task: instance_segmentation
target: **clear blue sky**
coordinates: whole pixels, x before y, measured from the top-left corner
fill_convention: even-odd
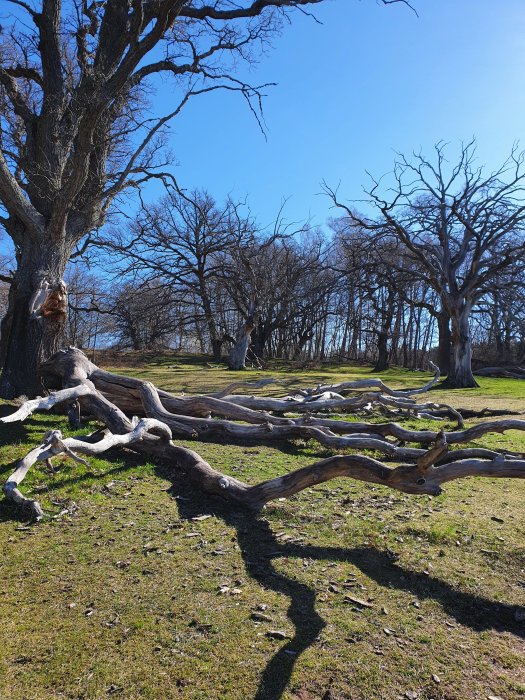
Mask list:
[[[249,74],[252,83],[277,82],[279,86],[269,89],[264,108],[268,133],[266,141],[241,98],[225,93],[198,98],[172,125],[172,146],[179,163],[176,174],[183,187],[205,186],[215,197],[248,195],[253,213],[264,223],[273,219],[284,196],[290,199],[285,210],[288,219],[305,219],[310,215],[321,225],[331,214],[328,201],[318,195],[322,178],[335,185],[341,180],[341,194],[358,199],[367,180],[366,169],[378,176],[391,170],[395,150],[406,152],[421,148],[427,151],[440,139],[455,142],[477,136],[479,161],[494,167],[506,158],[514,141],[520,140],[525,148],[525,0],[413,0],[420,17],[401,4],[385,6],[375,0],[327,0],[314,10],[322,26],[296,12],[292,23],[274,42],[274,47]],[[154,103],[162,112],[169,111],[169,100],[159,94]]]

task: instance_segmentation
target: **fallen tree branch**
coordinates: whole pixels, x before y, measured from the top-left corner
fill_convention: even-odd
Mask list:
[[[232,383],[220,391],[212,394],[208,394],[208,396],[218,398],[222,398],[230,393],[236,389],[246,387],[252,389],[262,388],[270,384],[278,383],[282,383],[282,381],[274,378],[268,378],[257,381],[249,382],[251,381],[240,381]]]
[[[504,378],[525,379],[525,368],[517,366],[509,366],[505,367],[497,366],[495,367],[486,367],[480,368],[474,371],[473,374],[478,376],[491,377]]]
[[[5,423],[24,419],[35,410],[48,410],[57,404],[78,401],[83,411],[100,420],[110,432],[85,437],[63,439],[59,431],[49,431],[41,444],[24,457],[3,487],[5,495],[38,519],[43,514],[39,504],[23,496],[18,487],[33,464],[63,453],[78,461],[77,453],[89,455],[100,454],[114,446],[126,446],[138,452],[163,459],[175,469],[184,471],[188,479],[206,493],[217,495],[256,511],[273,499],[289,496],[311,486],[340,476],[383,485],[406,493],[438,495],[441,491],[441,484],[451,480],[473,476],[525,478],[525,460],[510,458],[502,454],[481,448],[469,448],[449,452],[449,443],[468,441],[490,432],[501,432],[512,429],[525,430],[525,421],[507,420],[479,424],[465,430],[445,432],[407,430],[395,423],[381,424],[363,424],[304,416],[297,419],[280,419],[280,423],[249,424],[220,419],[202,418],[168,411],[170,405],[181,406],[180,400],[142,380],[114,375],[99,369],[78,350],[71,348],[56,354],[45,366],[66,387],[50,396],[27,402],[12,415],[0,420]],[[335,455],[282,476],[251,486],[215,470],[195,452],[171,443],[172,431],[185,437],[193,436],[263,441],[269,439],[314,438],[326,447],[374,450],[387,455],[390,460],[402,463],[392,467],[364,454]],[[130,420],[121,408],[126,402],[140,405],[147,418]],[[410,442],[421,442],[431,445],[429,449],[398,445],[386,439],[388,435]],[[192,397],[200,400],[206,398],[220,403],[220,411],[225,400],[212,397]],[[111,388],[116,386],[115,403],[109,400]],[[402,403],[408,401],[408,397],[396,397]]]
[[[6,497],[28,511],[37,520],[42,517],[43,512],[38,502],[24,496],[18,488],[32,466],[39,461],[48,461],[62,452],[74,460],[88,466],[87,462],[77,456],[74,452],[79,452],[90,455],[101,454],[112,447],[129,445],[141,440],[146,432],[153,430],[160,431],[166,440],[171,438],[171,432],[166,425],[153,419],[143,419],[136,422],[135,426],[129,433],[122,435],[107,434],[95,443],[90,443],[78,438],[63,438],[61,432],[57,430],[47,432],[44,436],[42,443],[27,454],[18,464],[16,469],[8,478],[3,487],[3,491]],[[65,390],[68,394],[75,393],[77,398],[86,395],[86,387],[82,385],[72,390]],[[54,403],[40,401],[40,408],[50,409]]]
[[[344,382],[338,384],[326,385],[319,385],[314,389],[308,389],[299,391],[298,393],[307,396],[329,392],[334,392],[340,394],[344,394],[351,390],[366,388],[378,388],[381,392],[389,395],[393,397],[409,397],[427,392],[439,381],[441,374],[438,366],[430,361],[429,363],[434,372],[434,377],[421,387],[401,390],[393,390],[380,379],[375,378]]]

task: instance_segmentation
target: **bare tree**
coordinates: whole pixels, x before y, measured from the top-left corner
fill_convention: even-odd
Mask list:
[[[376,180],[368,195],[378,214],[377,218],[369,218],[361,215],[339,200],[336,191],[325,187],[337,207],[342,208],[351,219],[364,229],[385,239],[392,238],[401,241],[410,255],[425,271],[428,282],[436,291],[451,320],[452,330],[452,350],[451,365],[445,385],[454,388],[477,386],[471,367],[472,352],[469,320],[474,305],[491,287],[503,272],[523,257],[525,217],[525,187],[524,154],[513,150],[510,156],[497,171],[487,174],[475,164],[475,144],[474,140],[463,147],[456,165],[448,166],[444,144],[436,144],[434,160],[429,160],[421,154],[415,154],[412,161],[401,155],[393,167],[394,186],[383,195],[380,182]]]
[[[157,350],[168,347],[172,336],[177,326],[177,319],[173,312],[174,306],[170,288],[160,281],[156,284],[152,282],[145,285],[126,283],[120,286],[109,309],[112,330],[115,344],[121,347],[137,350],[153,349]]]
[[[16,247],[17,269],[13,281],[9,309],[3,324],[5,359],[0,385],[0,396],[35,393],[39,388],[38,363],[60,346],[65,320],[62,313],[32,321],[34,306],[51,293],[65,294],[63,279],[66,262],[82,240],[87,246],[90,232],[101,225],[113,201],[126,189],[138,187],[151,178],[169,178],[158,155],[165,126],[193,96],[221,88],[241,93],[256,114],[261,92],[235,77],[235,62],[253,59],[253,49],[266,44],[279,30],[286,11],[322,0],[259,0],[237,3],[226,0],[205,4],[197,0],[115,0],[89,3],[84,0],[42,0],[37,8],[24,0],[7,0],[16,10],[7,26],[3,27],[0,49],[0,199],[4,208],[0,221]],[[178,98],[169,114],[152,118],[144,92],[158,74],[172,76]]]
[[[65,278],[68,288],[68,316],[65,331],[65,339],[68,344],[84,349],[95,347],[99,333],[102,329],[101,318],[106,315],[106,306],[107,294],[104,283],[84,265],[78,263],[70,265],[66,271]]]
[[[101,261],[114,272],[117,267],[121,273],[137,282],[147,286],[153,283],[155,287],[169,287],[171,300],[177,299],[180,307],[187,307],[186,318],[180,318],[181,323],[204,324],[214,359],[220,361],[224,335],[218,312],[220,301],[220,282],[224,276],[225,259],[231,259],[234,250],[242,248],[254,235],[254,224],[248,213],[244,214],[242,205],[229,199],[221,206],[205,190],[185,193],[172,190],[156,204],[143,207],[129,228],[122,231],[110,229],[95,243],[107,255]]]

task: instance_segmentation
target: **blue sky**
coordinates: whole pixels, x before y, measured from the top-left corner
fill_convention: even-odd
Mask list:
[[[437,140],[456,142],[477,136],[479,161],[495,168],[506,158],[514,141],[520,140],[525,148],[525,1],[517,0],[413,0],[419,16],[401,4],[385,6],[375,0],[327,0],[314,10],[322,26],[296,12],[291,25],[274,42],[274,47],[249,74],[252,83],[277,82],[278,86],[268,89],[264,109],[268,132],[266,141],[241,98],[225,93],[197,98],[171,126],[171,144],[180,165],[174,170],[183,187],[203,186],[219,199],[227,195],[248,196],[252,211],[263,224],[271,222],[284,198],[288,198],[286,217],[290,220],[311,218],[320,225],[333,213],[326,198],[318,195],[322,178],[334,185],[341,181],[341,196],[359,198],[367,181],[366,170],[378,176],[390,171],[397,150],[407,153],[422,148],[428,153]],[[160,112],[169,111],[169,90],[163,89],[154,101]]]

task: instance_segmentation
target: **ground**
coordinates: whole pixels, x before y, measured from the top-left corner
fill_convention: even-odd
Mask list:
[[[0,502],[0,544],[3,553],[0,598],[0,700],[180,698],[195,700],[314,700],[395,700],[400,699],[477,700],[493,696],[509,700],[525,698],[525,548],[525,481],[474,479],[449,484],[439,498],[402,495],[381,487],[344,480],[333,481],[269,506],[257,518],[192,490],[166,465],[146,464],[133,453],[115,452],[84,467],[64,460],[54,475],[43,465],[24,482],[24,491],[36,493],[49,517],[35,526],[20,521],[12,505]],[[329,454],[315,443],[294,442],[281,448],[190,443],[215,467],[251,482],[277,475]],[[118,371],[144,377],[167,389],[192,393],[218,389],[239,377],[218,366],[185,357],[153,356],[142,362],[121,357]],[[430,398],[463,407],[508,406],[525,411],[525,385],[517,380],[480,379],[481,389],[452,392],[432,391]],[[19,458],[52,426],[70,435],[62,416],[38,414],[24,423],[0,427],[0,478],[5,478]],[[367,376],[370,368],[342,366],[299,370],[275,366],[266,371],[245,371],[245,379],[275,376],[303,385]],[[476,444],[525,451],[525,432],[484,437]],[[424,384],[426,374],[391,369],[380,376],[396,387]],[[269,386],[267,393],[282,393],[283,387]],[[3,416],[13,410],[6,404],[0,406]]]

